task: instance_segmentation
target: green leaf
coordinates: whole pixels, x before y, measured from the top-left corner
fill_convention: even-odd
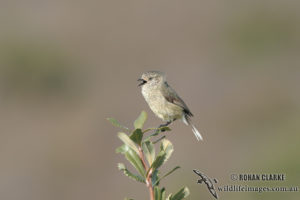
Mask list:
[[[138,153],[138,149],[135,145],[133,141],[130,139],[128,135],[122,132],[120,132],[119,131],[118,136],[125,144],[131,148],[137,153]]]
[[[145,178],[142,177],[138,175],[132,173],[127,169],[123,163],[119,163],[118,165],[118,169],[122,171],[123,171],[124,175],[128,176],[130,178],[139,182],[145,183]]]
[[[145,122],[147,118],[147,113],[144,111],[142,111],[138,118],[135,120],[134,125],[135,129],[142,129]]]
[[[147,136],[145,140],[148,140],[153,137],[159,135],[160,132],[161,134],[161,130],[167,131],[171,131],[172,130],[168,127],[162,127],[158,128],[151,128],[147,129],[144,131],[142,132],[145,133],[151,130],[157,130],[155,132],[148,136]]]
[[[130,147],[128,147],[128,146],[124,144],[120,146],[121,147],[116,148],[116,153],[120,153],[124,154],[128,151]]]
[[[167,152],[166,153],[165,163],[168,159],[169,159],[174,150],[172,143],[168,140],[167,139],[163,139],[161,143],[161,151]]]
[[[141,160],[140,159],[137,153],[130,148],[125,154],[126,159],[131,163],[140,174],[142,177],[146,177],[145,174],[145,170]]]
[[[151,166],[155,158],[155,149],[153,144],[151,143],[153,142],[147,141],[146,141],[142,143],[142,148],[146,158],[150,166]]]
[[[112,125],[116,126],[117,127],[127,131],[130,131],[129,128],[126,127],[120,124],[116,119],[112,118],[105,118],[112,123]]]
[[[149,169],[152,168],[153,168],[153,170],[157,169],[165,162],[166,156],[166,152],[162,151],[160,151],[156,158]]]
[[[168,127],[166,126],[162,127],[161,126],[158,130],[162,131],[160,132],[170,131],[172,130]]]
[[[161,143],[161,147],[160,148],[161,150],[154,161],[149,169],[152,168],[155,170],[156,169],[157,169],[167,161],[171,155],[174,149],[172,144],[169,140],[163,139]]]
[[[161,199],[164,200],[165,200],[165,190],[164,186],[161,190]]]
[[[158,179],[157,181],[156,179],[156,183],[155,181],[153,185],[155,185],[161,181],[161,180],[169,175],[181,167],[179,166],[177,166],[174,168],[166,174]]]
[[[187,195],[188,197],[190,193],[188,188],[186,187],[183,188],[173,196],[169,199],[172,200],[181,200],[187,197]]]
[[[159,171],[157,169],[153,171],[152,174],[151,179],[152,183],[152,187],[153,187],[159,184],[159,182],[157,181],[159,177],[158,176]]]
[[[153,199],[157,200],[161,200],[161,192],[159,187],[157,186],[155,186],[154,189],[154,196],[155,198]]]
[[[149,128],[143,131],[143,133],[145,133],[152,130],[161,131],[171,131],[171,129],[169,127],[165,126],[166,127],[154,128]]]
[[[165,126],[166,127],[156,128],[151,128],[147,129],[144,131],[142,132],[145,133],[151,130],[157,130],[159,131],[156,131],[150,135],[148,135],[145,139],[145,140],[149,140],[149,139],[158,135],[160,135],[158,134],[162,132],[159,130],[162,130],[162,129],[166,131],[171,131],[171,129],[169,127]]]
[[[158,186],[154,186],[154,196],[155,198],[153,199],[158,200],[165,200],[165,190],[164,186],[161,190]]]
[[[136,128],[132,134],[131,133],[130,139],[140,146],[141,146],[141,142],[143,137],[143,133],[141,129],[139,127],[137,130]]]
[[[167,200],[171,200],[172,196],[172,192],[171,195],[170,193],[166,199]]]

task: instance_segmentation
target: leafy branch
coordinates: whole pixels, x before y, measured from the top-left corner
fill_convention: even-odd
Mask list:
[[[122,125],[116,120],[112,118],[107,119],[115,126],[122,129],[125,132],[119,132],[118,135],[119,138],[124,144],[116,149],[116,153],[122,153],[125,157],[131,164],[135,169],[136,173],[129,171],[125,165],[126,164],[120,163],[118,165],[118,169],[131,179],[146,185],[149,191],[150,196],[150,200],[180,200],[185,198],[189,195],[189,191],[187,187],[184,187],[175,194],[169,194],[166,198],[166,192],[164,187],[160,189],[159,185],[160,181],[181,167],[177,166],[175,167],[164,175],[160,176],[159,168],[166,163],[166,162],[171,156],[174,150],[172,143],[164,137],[154,141],[150,140],[163,131],[168,131],[172,130],[168,127],[154,128],[150,128],[142,130],[144,124],[147,118],[147,113],[144,111],[142,111],[138,118],[134,122],[134,130],[132,131],[128,128]],[[160,146],[159,151],[156,156],[154,144],[160,141]],[[143,139],[145,134],[146,133],[153,130],[156,132],[148,136]]]

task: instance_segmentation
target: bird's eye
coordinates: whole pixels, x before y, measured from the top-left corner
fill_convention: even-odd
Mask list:
[[[149,80],[152,80],[153,78],[154,77],[150,77]]]

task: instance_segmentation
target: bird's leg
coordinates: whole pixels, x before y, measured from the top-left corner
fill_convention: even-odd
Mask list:
[[[163,124],[162,124],[157,128],[165,127],[172,123],[172,121],[168,121],[167,123]]]

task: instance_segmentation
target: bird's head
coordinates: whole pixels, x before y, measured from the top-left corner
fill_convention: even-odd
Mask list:
[[[162,72],[156,71],[151,71],[143,73],[140,79],[137,80],[142,82],[137,86],[141,86],[145,85],[154,87],[157,86],[158,86],[165,82],[165,76]]]

